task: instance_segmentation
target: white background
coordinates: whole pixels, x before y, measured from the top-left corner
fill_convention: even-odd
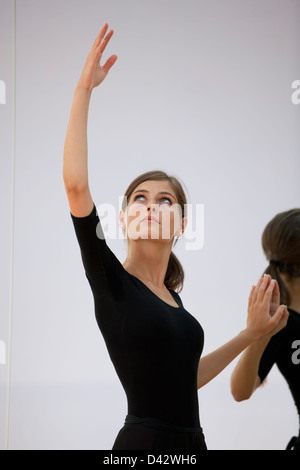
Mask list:
[[[17,449],[110,449],[127,413],[126,397],[117,377],[94,317],[92,294],[84,273],[66,198],[62,176],[63,145],[75,86],[88,53],[103,22],[107,21],[115,32],[103,59],[116,52],[118,60],[102,85],[93,92],[89,118],[89,163],[90,187],[96,205],[109,202],[118,208],[119,197],[138,174],[153,169],[161,169],[181,178],[188,190],[189,203],[204,204],[205,242],[201,251],[186,251],[183,239],[175,250],[185,269],[186,281],[181,296],[186,309],[198,319],[205,331],[205,354],[220,346],[244,328],[249,291],[267,266],[261,247],[261,234],[266,224],[276,213],[299,206],[300,186],[299,131],[300,107],[291,102],[292,82],[300,78],[299,39],[300,2],[295,0],[188,0],[102,0],[16,0],[16,21],[14,25],[14,1],[0,0],[0,18],[7,18],[5,25],[8,41],[0,44],[2,49],[0,76],[11,90],[14,74],[10,63],[14,58],[12,41],[14,28],[16,32],[16,112],[13,118],[13,93],[9,92],[7,105],[0,105],[1,133],[10,143],[1,148],[2,187],[0,244],[3,251],[0,340],[6,340],[11,362],[5,366],[0,364],[2,399],[0,420],[2,448]],[[219,377],[199,391],[200,417],[209,449],[283,449],[298,427],[296,408],[286,384],[274,366],[267,383],[247,402],[235,403],[230,393],[229,382],[235,361]],[[123,240],[107,240],[122,263],[126,256]]]

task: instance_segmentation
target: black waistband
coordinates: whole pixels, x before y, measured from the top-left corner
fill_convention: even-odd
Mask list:
[[[160,420],[152,418],[143,417],[139,417],[134,415],[127,415],[125,419],[125,424],[135,424],[142,423],[146,425],[147,426],[162,429],[174,431],[179,432],[200,432],[202,433],[203,431],[201,427],[185,427],[177,426],[167,422]]]

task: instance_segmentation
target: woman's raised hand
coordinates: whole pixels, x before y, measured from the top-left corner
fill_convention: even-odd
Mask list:
[[[249,297],[248,306],[247,329],[255,339],[259,339],[261,337],[269,334],[272,336],[286,326],[289,314],[285,305],[279,305],[279,297],[280,299],[278,284],[276,280],[272,279],[270,275],[264,275],[264,277],[259,279],[257,285],[252,287]]]
[[[117,59],[117,55],[111,55],[107,60],[103,66],[100,65],[100,61],[103,53],[109,41],[113,34],[113,30],[110,30],[107,34],[108,24],[104,23],[102,27],[86,60],[84,68],[81,75],[77,87],[92,91],[92,89],[96,87],[104,80],[110,69]]]

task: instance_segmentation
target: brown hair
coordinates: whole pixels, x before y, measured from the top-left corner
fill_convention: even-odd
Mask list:
[[[278,214],[267,224],[262,235],[262,246],[266,256],[269,261],[269,265],[263,273],[270,274],[272,278],[277,280],[280,292],[280,303],[285,304],[288,306],[291,304],[291,297],[287,287],[280,275],[282,273],[286,274],[289,280],[300,276],[300,209],[292,209]]]
[[[185,217],[186,205],[186,198],[185,193],[179,179],[164,172],[159,170],[153,170],[144,173],[135,178],[128,187],[124,195],[122,206],[122,210],[125,211],[127,202],[130,198],[135,188],[145,181],[154,180],[168,181],[175,193],[177,199],[177,203],[180,205],[182,213],[182,217]],[[184,271],[182,266],[175,254],[171,251],[164,282],[167,288],[180,292],[183,288],[184,276]],[[175,245],[177,243],[177,239],[174,244]]]

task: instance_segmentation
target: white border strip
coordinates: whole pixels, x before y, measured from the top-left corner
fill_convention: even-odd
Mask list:
[[[10,270],[10,277],[9,322],[7,354],[8,375],[7,378],[7,404],[6,427],[6,449],[9,450],[9,435],[10,413],[11,374],[12,338],[12,324],[13,302],[13,279],[14,257],[14,226],[15,204],[15,155],[16,133],[16,0],[13,0],[13,45],[12,52],[13,56],[12,65],[12,160],[11,183],[11,247]]]

